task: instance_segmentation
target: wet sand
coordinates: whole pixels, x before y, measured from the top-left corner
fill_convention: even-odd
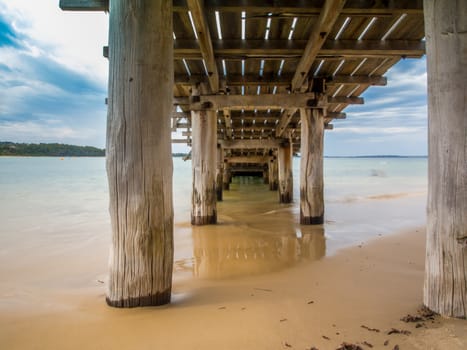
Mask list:
[[[192,272],[181,264],[176,269],[173,291],[173,304],[163,307],[122,310],[107,307],[104,300],[105,286],[105,275],[84,275],[80,281],[71,285],[62,279],[54,280],[54,266],[60,259],[46,258],[50,271],[28,271],[42,276],[21,291],[12,287],[16,277],[2,272],[2,277],[12,281],[9,289],[6,280],[1,283],[0,324],[0,344],[2,349],[309,349],[314,346],[318,349],[336,349],[342,342],[359,343],[363,349],[369,349],[369,345],[361,345],[365,341],[377,349],[393,349],[396,344],[402,349],[465,349],[467,345],[467,321],[438,318],[424,322],[422,327],[416,328],[415,323],[405,323],[399,320],[407,314],[415,315],[422,301],[424,253],[424,228],[373,239],[361,245],[340,250],[336,254],[313,261],[301,259],[292,266],[267,273],[248,276],[228,276],[214,278],[191,278]],[[68,265],[70,275],[77,274],[93,265],[103,263],[97,259]],[[411,335],[386,334],[392,328],[409,330]],[[321,233],[317,231],[305,234],[309,240],[321,241]],[[37,284],[48,273],[53,275],[45,283],[54,286]],[[202,259],[203,252],[195,253],[195,259]],[[291,250],[299,249],[283,242]],[[45,266],[37,263],[37,269]],[[220,264],[230,270],[228,264]],[[215,268],[214,277],[219,273]],[[361,325],[380,332],[369,330]]]

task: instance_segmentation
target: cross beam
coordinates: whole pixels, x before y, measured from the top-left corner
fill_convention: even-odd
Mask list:
[[[59,5],[60,8],[65,11],[109,11],[109,0],[60,0]]]
[[[198,37],[198,41],[202,56],[206,64],[208,76],[209,84],[212,93],[216,93],[219,89],[219,78],[211,37],[208,24],[205,15],[202,4],[200,0],[187,0],[188,8],[191,12],[194,24],[196,28]]]
[[[255,17],[266,17],[269,12],[275,17],[287,17],[299,15],[304,15],[315,16],[320,14],[322,4],[323,0],[302,0],[298,1],[282,0],[267,1],[261,0],[204,0],[204,8],[213,11],[215,10],[223,12],[239,12],[244,11],[256,13]],[[371,16],[385,16],[399,13],[418,14],[422,14],[423,10],[422,1],[393,0],[389,1],[376,1],[347,0],[345,6],[342,10],[342,14],[360,16],[364,15]],[[186,12],[186,0],[173,0],[174,12]]]
[[[314,58],[311,63],[317,58],[335,58],[335,56],[347,58],[357,57],[408,57],[419,58],[425,54],[425,42],[418,40],[329,40],[324,42],[319,48],[313,50]],[[252,58],[255,59],[299,59],[304,57],[307,41],[303,40],[296,40],[270,39],[266,40],[260,39],[250,39],[246,40],[234,39],[227,39],[217,40],[212,40],[213,49],[216,58],[235,60]],[[189,39],[177,39],[174,43],[174,59],[199,59],[203,58],[200,52],[197,40]],[[295,81],[297,85],[301,75],[310,63],[307,58],[307,66],[303,65],[299,67],[299,73]]]
[[[293,75],[285,73],[280,76],[273,74],[265,74],[261,76],[257,74],[247,74],[243,75],[239,74],[230,74],[225,77],[226,86],[240,86],[244,85],[263,86],[290,86]],[[348,75],[337,75],[332,77],[326,78],[326,84],[357,84],[364,85],[385,86],[387,83],[387,79],[382,76],[378,76],[356,75],[352,76]],[[180,84],[191,85],[208,81],[206,75],[196,74],[189,75],[185,74],[176,74],[174,80],[176,84]]]
[[[312,65],[318,53],[328,36],[344,5],[345,0],[326,0],[322,8],[318,19],[313,26],[310,36],[301,57],[291,82],[291,91],[294,92],[301,89],[307,78]],[[276,137],[280,137],[285,131],[293,115],[296,113],[297,109],[285,109],[276,128]]]
[[[239,140],[219,140],[219,142],[224,149],[264,149],[279,148],[282,142],[281,140],[277,139],[241,139]]]

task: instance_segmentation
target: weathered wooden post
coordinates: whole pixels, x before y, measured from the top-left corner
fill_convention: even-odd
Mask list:
[[[229,190],[230,188],[231,178],[230,165],[225,159],[224,163],[223,174],[223,190]]]
[[[292,145],[290,140],[285,140],[278,149],[278,178],[279,200],[280,203],[291,203],[293,199],[293,176],[292,167],[293,153]]]
[[[192,176],[193,180],[192,201],[191,224],[196,225],[215,224],[217,221],[216,196],[216,175],[217,153],[217,120],[215,112],[210,110],[203,110],[199,111],[191,111],[192,133]],[[207,92],[207,87],[203,84],[192,87],[192,96],[195,97]]]
[[[269,165],[268,168],[263,169],[263,183],[265,184],[269,184]]]
[[[224,151],[220,144],[218,144],[217,147],[217,157],[216,178],[216,189],[217,201],[222,201],[223,199],[223,188],[224,156]]]
[[[170,126],[172,103],[173,75],[172,2],[161,0],[147,1],[113,0],[110,9],[109,60],[109,88],[106,150],[112,232],[109,284],[106,300],[109,305],[117,307],[129,307],[159,305],[170,302],[173,264],[173,222],[171,141]]]
[[[311,224],[322,224],[324,221],[324,207],[323,184],[323,148],[324,122],[322,110],[318,109],[308,109],[300,108],[301,124],[301,141],[300,180],[300,223],[308,225]]]
[[[269,174],[269,189],[272,191],[277,191],[278,187],[278,171],[277,160],[276,156],[271,156],[268,166]]]
[[[463,0],[424,0],[425,31],[427,47],[429,152],[427,237],[424,294],[424,304],[434,311],[446,316],[467,318],[467,111],[466,106],[467,94],[467,2]]]

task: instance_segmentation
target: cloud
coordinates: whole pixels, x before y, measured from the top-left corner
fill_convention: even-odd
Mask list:
[[[67,35],[67,23],[62,23],[64,30],[60,28],[57,21],[61,12],[56,1],[27,2],[23,1],[7,2],[0,0],[0,27],[2,31],[0,38],[0,73],[2,77],[0,81],[0,140],[8,140],[22,142],[63,142],[94,145],[102,148],[105,143],[105,130],[106,108],[104,102],[106,94],[106,81],[107,67],[101,68],[96,59],[104,61],[99,55],[90,55],[79,40],[74,44],[83,51],[78,55],[74,55],[75,46],[62,44],[63,38],[67,40],[76,36],[76,34]],[[80,25],[84,30],[75,31],[87,33],[86,26]],[[105,27],[99,30],[106,33]],[[85,37],[81,42],[90,39]],[[45,9],[51,13],[44,13]]]
[[[370,87],[363,95],[366,103],[362,106],[351,106],[346,109],[347,119],[334,122],[334,130],[326,133],[326,153],[330,155],[365,154],[427,155],[427,99],[426,60],[424,58],[417,60],[402,60],[387,72],[388,84],[384,87]]]

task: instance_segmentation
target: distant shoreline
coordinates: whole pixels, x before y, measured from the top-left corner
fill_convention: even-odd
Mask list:
[[[0,156],[15,156],[38,157],[42,156],[53,157],[100,157],[105,156],[105,150],[89,146],[81,146],[56,143],[41,143],[37,144],[33,143],[0,142]]]
[[[80,146],[67,144],[53,143],[24,143],[4,142],[0,141],[0,157],[84,157],[105,157],[105,149],[89,146]],[[358,159],[373,158],[427,158],[427,155],[357,155],[353,156],[349,155],[341,156],[335,156],[325,155],[324,158],[354,158]],[[186,157],[189,153],[173,153],[171,157]]]

